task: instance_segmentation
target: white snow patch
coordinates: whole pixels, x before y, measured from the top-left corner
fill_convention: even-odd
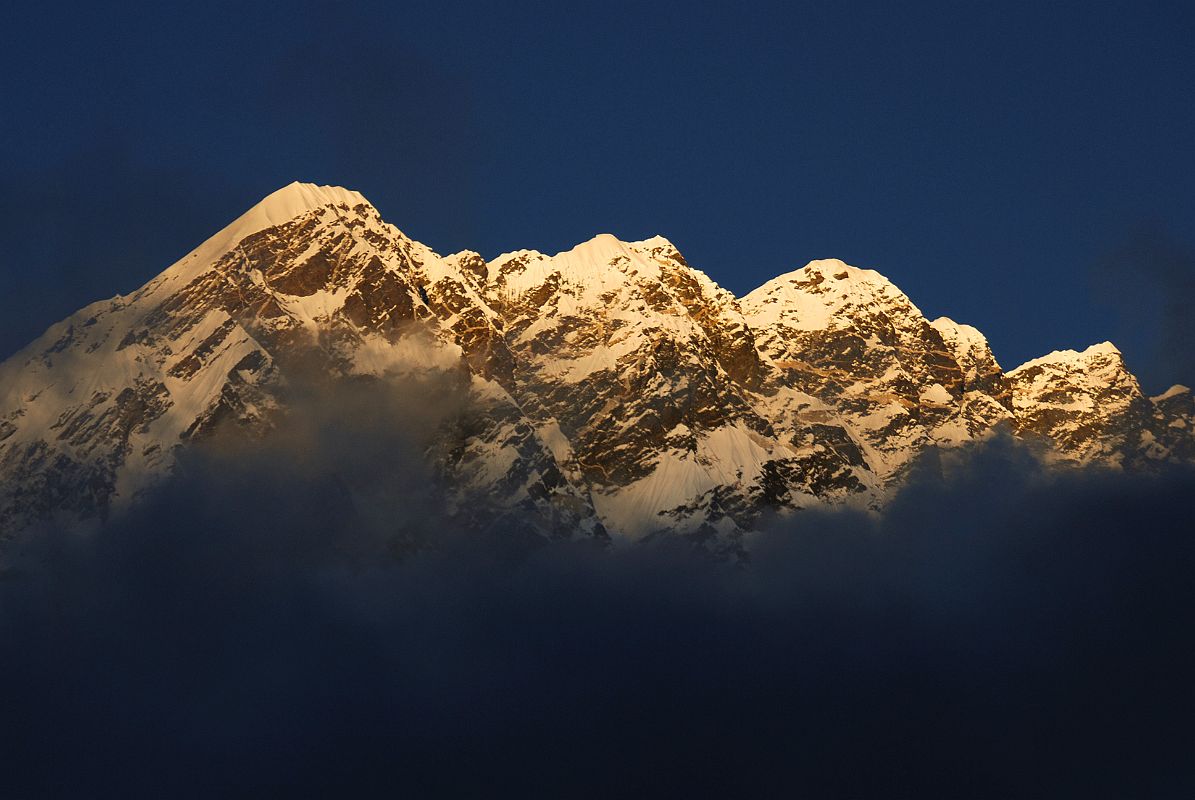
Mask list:
[[[592,496],[595,508],[609,529],[634,540],[667,525],[660,513],[694,503],[705,493],[718,486],[745,486],[758,478],[764,465],[771,457],[770,453],[754,441],[748,430],[737,423],[716,429],[698,438],[696,452],[675,450],[663,453],[655,470],[649,475],[629,485],[610,492],[594,492]]]
[[[939,405],[947,405],[953,403],[954,399],[946,388],[939,383],[935,383],[923,388],[920,394],[920,399],[924,404],[926,402]]]
[[[564,465],[570,462],[573,456],[571,444],[560,428],[558,423],[554,420],[548,423],[539,425],[536,430],[539,438],[548,448],[559,465]]]
[[[1183,394],[1192,392],[1190,388],[1184,385],[1179,384],[1175,384],[1161,394],[1150,398],[1154,403],[1161,401]]]

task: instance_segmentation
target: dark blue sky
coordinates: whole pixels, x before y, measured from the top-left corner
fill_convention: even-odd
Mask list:
[[[444,253],[468,247],[489,257],[520,246],[555,252],[605,230],[627,239],[666,234],[699,267],[737,294],[813,258],[833,256],[886,273],[930,315],[946,314],[984,329],[1005,367],[1053,349],[1116,340],[1149,389],[1194,379],[1188,311],[1195,287],[1188,253],[1195,237],[1195,16],[1186,3],[599,3],[440,3],[290,4],[269,8],[230,4],[16,7],[8,10],[0,56],[0,271],[0,350],[6,355],[84,303],[138,286],[271,190],[296,179],[356,187],[401,229]]]

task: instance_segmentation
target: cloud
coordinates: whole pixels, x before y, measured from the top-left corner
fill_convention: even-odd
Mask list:
[[[0,736],[13,796],[409,795],[530,796],[1186,796],[1195,785],[1190,759],[1192,642],[1195,476],[1183,470],[1151,478],[1096,471],[1045,472],[1017,443],[1001,440],[927,461],[883,517],[804,510],[758,537],[749,564],[722,563],[676,543],[606,548],[573,543],[528,548],[513,524],[482,539],[456,529],[440,509],[421,455],[426,432],[455,414],[427,413],[430,386],[364,384],[310,396],[282,432],[247,446],[218,441],[188,462],[176,481],[97,535],[48,534],[28,543],[0,582],[0,678],[8,689]]]

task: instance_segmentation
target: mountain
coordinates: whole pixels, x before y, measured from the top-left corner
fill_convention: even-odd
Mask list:
[[[1184,386],[1148,399],[1112,344],[1050,354],[1005,372],[980,331],[945,318],[928,320],[906,295],[880,274],[832,260],[817,260],[738,299],[695,268],[663,237],[625,243],[606,233],[555,256],[524,249],[488,261],[472,251],[441,256],[391,225],[356,191],[294,183],[277,191],[135,292],[84,307],[0,366],[0,532],[8,539],[37,522],[104,520],[170,475],[184,450],[230,429],[252,437],[284,425],[302,384],[362,381],[402,388],[414,381],[440,381],[445,406],[422,450],[446,509],[465,525],[486,525],[510,516],[545,537],[684,535],[718,550],[737,550],[762,516],[825,503],[878,507],[919,452],[981,439],[997,428],[1043,443],[1055,461],[1133,469],[1195,457],[1195,404]]]

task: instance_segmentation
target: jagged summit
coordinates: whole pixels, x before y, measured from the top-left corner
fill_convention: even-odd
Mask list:
[[[678,252],[673,244],[663,236],[657,235],[641,241],[625,241],[610,233],[599,233],[587,240],[579,242],[572,247],[554,254],[548,254],[535,249],[521,249],[501,253],[488,263],[495,264],[503,264],[514,260],[533,259],[566,259],[575,264],[603,267],[608,266],[610,260],[623,256],[632,256],[634,252],[647,251],[659,248]]]
[[[258,213],[272,217],[275,224],[280,224],[296,217],[305,212],[327,205],[344,205],[350,208],[360,204],[371,205],[359,192],[338,186],[320,185],[295,181],[270,194],[252,208],[249,213]]]
[[[677,251],[677,249],[671,241],[662,235],[657,234],[644,240],[631,243],[638,248],[650,250],[656,248],[662,248]]]
[[[1032,359],[1009,371],[1009,375],[1040,366],[1051,365],[1082,364],[1101,357],[1106,357],[1116,360],[1122,360],[1122,353],[1111,341],[1103,341],[1092,345],[1081,351],[1070,349],[1056,350],[1039,357]]]
[[[757,319],[766,324],[782,323],[794,329],[815,330],[834,324],[835,318],[854,309],[878,305],[907,307],[911,313],[921,316],[911,301],[884,276],[874,270],[855,268],[835,258],[810,261],[806,266],[768,281],[739,300],[745,309],[750,309]]]
[[[359,207],[367,209],[376,216],[376,211],[359,192],[333,186],[320,186],[295,181],[271,193],[201,244],[143,287],[139,294],[157,295],[175,290],[209,269],[239,244],[264,231],[277,228],[320,209],[339,208],[345,212]]]
[[[611,266],[611,262],[617,259],[632,259],[636,254],[632,244],[623,241],[609,233],[600,233],[586,241],[579,243],[570,249],[552,256],[553,260],[564,261],[570,270],[593,272],[604,270]]]
[[[333,186],[323,186],[295,181],[269,194],[227,226],[205,242],[196,250],[224,251],[246,237],[264,230],[286,223],[307,212],[329,205],[343,205],[350,208],[362,204],[371,205],[359,192]]]
[[[831,276],[836,280],[866,281],[876,283],[891,283],[888,279],[877,271],[872,269],[855,267],[838,258],[813,259],[800,270],[808,274],[818,273]]]
[[[940,316],[929,323],[945,335],[974,344],[987,343],[987,339],[978,329],[970,325],[958,322],[947,316]]]
[[[631,243],[605,233],[554,255],[521,249],[487,261],[471,250],[442,257],[388,224],[359,192],[296,182],[273,193],[137,291],[83,308],[0,366],[0,539],[47,518],[97,520],[117,512],[172,472],[178,452],[222,429],[265,432],[285,419],[294,369],[321,370],[329,381],[365,377],[396,384],[430,375],[443,375],[465,398],[428,453],[443,501],[466,527],[517,514],[521,525],[549,537],[683,535],[719,550],[737,550],[761,516],[832,502],[879,508],[918,452],[979,440],[1000,426],[1046,441],[1058,460],[1143,468],[1166,460],[1195,460],[1195,402],[1182,386],[1146,399],[1114,346],[1104,342],[1081,352],[1057,351],[1005,373],[981,332],[943,316],[931,321],[884,275],[833,259],[816,260],[737,298],[694,267],[662,235]]]
[[[782,286],[805,285],[811,282],[819,283],[828,280],[853,284],[861,283],[879,286],[892,286],[891,282],[878,271],[852,266],[837,258],[811,260],[803,267],[777,276],[745,295],[744,299],[758,293],[765,294]]]
[[[1139,457],[1138,449],[1148,449],[1155,436],[1149,432],[1152,402],[1144,396],[1136,378],[1128,369],[1119,350],[1107,341],[1092,345],[1083,351],[1059,350],[1029,361],[1006,374],[1014,390],[1014,407],[1022,431],[1035,433],[1062,444],[1064,452],[1080,462],[1099,461],[1121,464]]]

